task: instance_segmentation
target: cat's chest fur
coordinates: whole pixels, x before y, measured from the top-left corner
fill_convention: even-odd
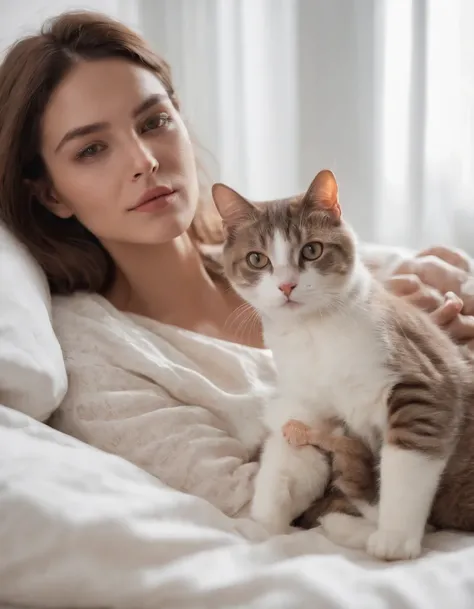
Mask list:
[[[386,399],[394,380],[387,366],[388,349],[378,325],[365,312],[358,315],[334,315],[325,319],[308,321],[287,330],[265,327],[265,338],[274,355],[279,377],[278,398],[268,409],[266,423],[276,430],[290,418],[300,419],[309,424],[315,424],[318,419],[334,416],[342,417],[354,432],[367,436],[370,430],[383,428],[386,420]]]

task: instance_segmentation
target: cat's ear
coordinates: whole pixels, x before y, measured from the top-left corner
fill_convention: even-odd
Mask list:
[[[337,181],[333,173],[329,170],[321,170],[316,176],[310,186],[306,194],[310,201],[318,210],[325,211],[336,221],[339,221],[341,217],[341,208],[339,202]]]
[[[216,206],[226,229],[231,229],[237,226],[243,221],[247,220],[255,215],[257,211],[255,206],[231,188],[221,183],[213,184],[212,191],[212,195]]]

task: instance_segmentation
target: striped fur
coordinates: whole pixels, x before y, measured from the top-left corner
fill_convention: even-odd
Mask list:
[[[429,523],[438,528],[474,531],[474,362],[471,355],[459,347],[420,310],[378,288],[373,292],[371,307],[384,311],[385,327],[385,339],[391,347],[387,365],[397,377],[387,399],[387,427],[384,440],[405,449],[419,451],[434,458],[447,456],[448,460],[433,503]],[[361,515],[354,505],[354,500],[362,500],[372,505],[378,501],[379,475],[379,451],[370,449],[364,440],[349,432],[349,436],[333,438],[330,452],[333,463],[337,462],[325,496],[317,499],[296,522],[306,528],[317,526],[321,517],[333,511]],[[368,457],[368,450],[373,458]]]

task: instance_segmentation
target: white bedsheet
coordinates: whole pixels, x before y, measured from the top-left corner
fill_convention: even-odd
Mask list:
[[[276,608],[347,609],[415,608],[420,609],[465,609],[474,607],[474,537],[449,533],[435,534],[427,538],[427,552],[419,561],[389,566],[369,560],[363,553],[345,551],[329,543],[317,530],[270,538],[252,521],[229,519],[203,500],[170,489],[127,462],[80,443],[25,416],[0,405],[0,605],[32,607],[100,607],[180,609]]]

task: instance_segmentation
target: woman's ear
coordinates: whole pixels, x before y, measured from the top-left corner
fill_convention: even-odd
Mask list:
[[[61,202],[53,188],[46,179],[41,179],[37,180],[26,180],[26,183],[31,192],[39,201],[46,208],[52,213],[58,217],[64,219],[70,218],[74,215],[72,211],[65,203]]]

